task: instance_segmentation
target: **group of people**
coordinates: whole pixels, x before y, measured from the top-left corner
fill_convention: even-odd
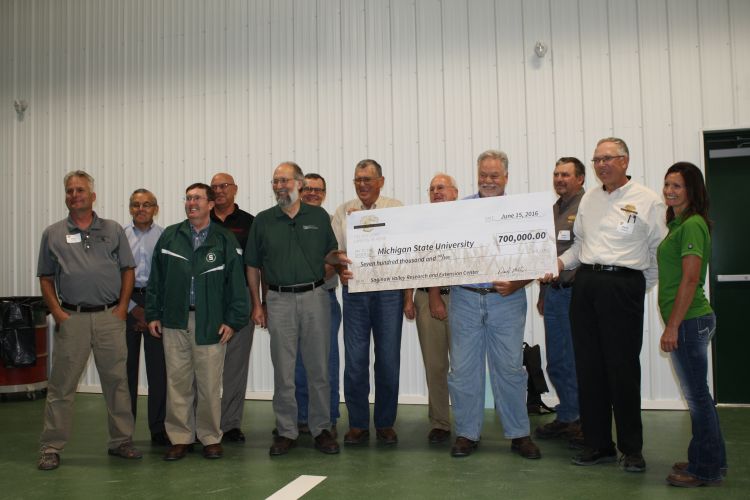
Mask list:
[[[238,188],[230,174],[217,173],[208,184],[194,183],[185,190],[185,221],[163,229],[153,221],[159,210],[156,195],[145,189],[134,190],[129,203],[132,220],[125,228],[94,213],[94,179],[84,171],[69,172],[64,179],[68,217],[44,230],[40,249],[38,273],[43,297],[57,325],[38,468],[55,469],[71,432],[74,393],[92,350],[109,414],[109,454],[135,460],[143,454],[132,445],[142,337],[149,385],[148,420],[153,444],[168,446],[164,460],[180,460],[200,441],[204,458],[221,458],[223,441],[245,442],[241,426],[254,326],[268,328],[274,375],[273,409],[277,420],[269,455],[284,455],[296,446],[300,432],[312,434],[315,448],[326,454],[338,454],[339,382],[338,330],[344,317],[344,391],[349,421],[343,442],[358,446],[370,441],[370,347],[374,349],[375,404],[372,417],[377,440],[388,446],[397,444],[396,422],[403,317],[416,320],[429,392],[429,443],[443,443],[451,437],[450,403],[455,425],[454,457],[468,456],[478,448],[483,424],[486,365],[495,403],[510,450],[529,460],[542,457],[532,437],[526,403],[527,374],[521,362],[529,280],[474,283],[444,287],[349,293],[348,282],[353,276],[346,253],[346,218],[352,211],[400,207],[400,201],[380,195],[385,182],[380,164],[368,158],[355,165],[353,183],[358,197],[341,205],[332,217],[321,207],[326,195],[326,180],[289,161],[276,166],[271,182],[277,204],[253,217],[234,203]],[[687,462],[677,462],[667,481],[684,487],[718,483],[726,472],[726,456],[717,416],[707,385],[706,349],[716,323],[702,288],[710,251],[708,203],[700,169],[684,162],[672,166],[665,177],[664,199],[628,178],[629,151],[622,139],[606,138],[598,142],[592,163],[602,186],[584,193],[585,168],[578,158],[563,157],[554,165],[553,184],[559,198],[553,208],[560,275],[543,277],[537,308],[544,317],[548,373],[560,399],[555,420],[534,430],[537,438],[569,437],[582,448],[572,463],[590,465],[617,460],[611,429],[613,413],[625,471],[645,471],[640,407],[640,363],[645,292],[659,279],[659,302],[666,325],[660,347],[670,353],[694,422]],[[503,151],[487,150],[477,157],[477,192],[465,198],[503,197],[508,179],[508,157]],[[459,194],[454,178],[440,172],[429,182],[430,203],[455,201]],[[335,294],[341,282],[344,314]]]

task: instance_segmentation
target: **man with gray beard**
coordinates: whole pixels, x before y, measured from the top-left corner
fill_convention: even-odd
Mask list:
[[[297,416],[297,403],[295,397],[295,367],[298,347],[307,373],[309,393],[309,411],[308,424],[317,449],[324,453],[334,454],[339,452],[339,445],[331,434],[328,362],[330,346],[330,301],[328,292],[324,288],[324,260],[333,265],[339,264],[336,254],[337,244],[328,213],[322,208],[301,203],[299,192],[304,182],[303,172],[295,162],[284,162],[275,169],[272,182],[277,205],[258,214],[252,225],[245,254],[248,281],[253,304],[252,318],[256,325],[269,328],[271,355],[274,371],[274,387],[273,406],[276,418],[277,433],[269,452],[272,456],[283,455],[296,445],[298,435]],[[260,276],[261,268],[268,290],[265,303],[260,300]]]

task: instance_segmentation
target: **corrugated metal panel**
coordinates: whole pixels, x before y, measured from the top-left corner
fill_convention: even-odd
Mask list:
[[[270,173],[277,163],[290,158],[328,178],[328,210],[355,195],[351,181],[354,164],[364,157],[374,157],[385,166],[386,192],[409,204],[427,202],[427,182],[438,169],[456,176],[462,196],[476,190],[475,158],[484,148],[500,147],[510,154],[510,193],[549,189],[554,160],[563,154],[589,158],[599,137],[621,134],[631,144],[633,176],[659,191],[665,167],[678,158],[701,163],[699,131],[704,127],[719,128],[750,124],[749,4],[746,0],[476,0],[317,0],[135,0],[1,0],[0,9],[0,101],[0,164],[9,195],[2,199],[4,239],[0,244],[0,294],[9,296],[39,293],[35,272],[39,236],[46,225],[65,216],[61,178],[73,168],[87,168],[97,179],[97,212],[125,223],[128,193],[139,187],[150,187],[160,199],[159,224],[167,225],[183,219],[183,187],[228,170],[239,184],[239,205],[255,214],[271,205]],[[669,368],[656,347],[662,328],[653,294],[648,297],[643,356],[645,399],[661,405],[679,405],[679,395]],[[413,324],[405,324],[401,392],[406,400],[425,396],[421,359]],[[253,349],[249,391],[266,395],[273,387],[267,333],[257,332]],[[542,320],[530,306],[525,338],[543,342]],[[11,104],[18,98],[30,102],[23,122],[18,119]],[[532,45],[539,39],[550,46],[544,58],[535,57]],[[92,368],[83,380],[91,386],[99,382]],[[530,305],[536,303],[536,285],[527,289]],[[597,186],[591,174],[586,185]]]

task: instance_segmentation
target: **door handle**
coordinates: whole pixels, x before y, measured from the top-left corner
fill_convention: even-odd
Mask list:
[[[717,282],[750,282],[750,274],[728,274],[726,275],[717,275]]]

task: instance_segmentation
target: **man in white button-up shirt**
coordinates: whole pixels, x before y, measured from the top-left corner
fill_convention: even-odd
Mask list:
[[[655,192],[631,180],[626,174],[629,163],[629,152],[625,142],[617,138],[605,138],[598,142],[592,161],[596,174],[603,185],[587,192],[581,201],[574,225],[575,240],[573,246],[560,257],[558,264],[561,270],[578,267],[571,302],[571,321],[579,388],[579,402],[585,449],[572,460],[577,466],[616,461],[617,454],[611,433],[612,413],[615,418],[618,449],[624,454],[623,465],[626,471],[643,472],[646,466],[642,453],[643,438],[640,411],[640,355],[643,333],[644,298],[646,290],[655,284],[657,276],[656,248],[666,234],[664,204]]]

